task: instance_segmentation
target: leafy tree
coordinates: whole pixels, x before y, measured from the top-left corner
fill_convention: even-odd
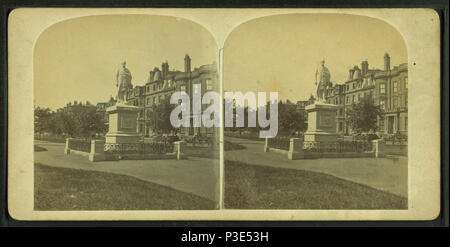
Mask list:
[[[353,103],[349,110],[347,112],[347,122],[354,132],[360,134],[364,132],[377,131],[377,120],[380,115],[381,117],[381,111],[380,107],[375,105],[371,97],[364,97],[364,98],[357,103],[358,104]]]
[[[305,123],[306,119],[303,113],[297,110],[297,105],[290,103],[283,103],[281,100],[278,104],[278,111],[279,131],[283,134],[289,135],[297,131],[302,132],[306,130],[307,126]]]
[[[40,135],[44,132],[47,132],[52,129],[50,128],[51,122],[51,112],[49,108],[44,108],[36,107],[34,111],[34,131]]]
[[[64,134],[71,137],[89,137],[96,133],[104,133],[107,129],[103,119],[103,115],[97,112],[95,106],[89,105],[74,104],[71,108],[69,112],[50,112],[50,109],[37,107],[34,112],[35,118],[35,132],[40,135],[44,132],[62,136]]]
[[[83,106],[80,105],[73,107],[72,112],[69,113],[70,116],[65,120],[70,121],[74,121],[75,127],[72,134],[74,134],[79,137],[89,137],[97,133],[102,133],[106,131],[106,127],[103,120],[103,116],[97,112],[95,107],[91,106]]]
[[[59,112],[56,116],[57,125],[59,130],[63,133],[70,137],[76,137],[78,133],[75,119],[73,115],[73,114],[63,112]]]
[[[150,124],[151,122],[150,127],[151,127],[153,132],[163,134],[168,134],[177,130],[172,125],[170,121],[170,115],[172,111],[176,106],[172,104],[170,104],[170,99],[167,97],[158,104],[154,104],[151,109],[151,111],[149,116]]]

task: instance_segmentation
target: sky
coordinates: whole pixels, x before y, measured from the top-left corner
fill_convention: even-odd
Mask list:
[[[184,57],[187,52],[190,56],[193,68],[216,61],[218,54],[218,48],[212,35],[198,24],[178,18],[147,15],[107,15],[85,17],[67,20],[53,25],[43,32],[36,43],[34,58],[34,75],[35,105],[55,110],[74,100],[93,103],[104,102],[117,93],[115,85],[115,74],[121,62],[125,60],[133,78],[132,85],[144,85],[151,70],[156,66],[160,67],[162,62],[168,61],[171,69],[184,70]],[[331,74],[331,82],[342,83],[348,78],[348,70],[355,65],[360,66],[362,60],[368,60],[369,68],[383,69],[383,56],[387,51],[391,57],[391,67],[407,61],[407,53],[405,44],[399,32],[395,28],[381,20],[361,16],[338,14],[287,14],[260,18],[244,23],[235,28],[227,38],[224,49],[224,91],[277,91],[281,100],[305,100],[317,90],[314,84],[315,70],[323,58]]]
[[[338,14],[288,14],[259,18],[240,25],[227,37],[224,49],[224,91],[276,91],[279,95],[279,99],[295,101],[308,99],[311,93],[315,94],[315,72],[321,60],[325,59],[325,66],[330,70],[332,83],[343,83],[348,77],[348,71],[355,65],[361,66],[361,61],[368,59],[369,69],[384,69],[384,53],[389,52],[391,59],[391,67],[407,62],[407,55],[406,46],[400,33],[384,21],[367,17]]]
[[[34,63],[34,75],[35,105],[55,110],[74,100],[85,102],[87,100],[94,104],[109,100],[111,95],[115,96],[117,92],[115,85],[115,74],[121,62],[126,60],[128,69],[132,72],[132,85],[144,85],[149,75],[149,71],[156,66],[160,67],[162,62],[168,61],[170,70],[175,69],[184,71],[184,59],[186,52],[190,55],[192,68],[217,61],[218,48],[214,39],[208,31],[196,23],[171,17],[144,15],[116,15],[114,16],[94,16],[72,19],[57,23],[45,30],[39,38],[35,46]]]

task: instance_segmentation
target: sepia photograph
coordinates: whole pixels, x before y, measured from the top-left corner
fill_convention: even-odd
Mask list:
[[[441,129],[440,20],[435,11],[426,9],[263,9],[103,8],[21,8],[10,12],[8,25],[8,211],[15,220],[53,220],[248,221],[337,221],[430,220],[439,216],[441,208]]]
[[[387,23],[373,18],[353,15],[333,14],[292,14],[264,17],[249,21],[234,29],[228,38],[224,48],[224,90],[248,92],[278,92],[278,130],[273,136],[261,138],[260,129],[247,124],[243,127],[225,126],[224,208],[249,209],[408,209],[408,61],[406,45],[400,33]],[[261,116],[258,112],[265,107],[266,102],[250,103],[252,95],[246,94],[248,101],[234,104],[234,114],[241,110],[250,123],[251,113]]]
[[[193,85],[200,85],[202,92],[218,91],[217,49],[214,39],[203,27],[190,21],[169,17],[145,15],[106,15],[71,19],[52,25],[41,34],[35,46],[34,63],[34,165],[34,210],[184,210],[217,209],[219,200],[219,138],[217,128],[193,127],[173,127],[170,122],[170,115],[175,106],[169,102],[173,92],[184,92],[188,95],[193,95]]]

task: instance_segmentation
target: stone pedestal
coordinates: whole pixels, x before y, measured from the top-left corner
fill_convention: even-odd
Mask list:
[[[69,155],[70,153],[69,143],[71,138],[66,138],[64,153],[64,154]]]
[[[304,142],[336,142],[338,136],[336,132],[336,112],[338,107],[336,105],[321,103],[317,103],[315,104],[306,106],[305,109],[308,114],[308,126],[307,130],[304,135]]]
[[[379,158],[384,156],[383,152],[384,148],[384,141],[380,140],[372,140],[373,147],[373,151],[375,155],[375,158]]]
[[[303,147],[303,140],[299,138],[291,138],[290,141],[290,146],[288,154],[288,159],[293,160],[299,159],[303,159],[304,158]]]
[[[141,136],[137,132],[137,119],[138,113],[140,109],[139,107],[122,104],[117,104],[117,105],[107,108],[107,111],[109,115],[109,130],[106,136],[106,143],[112,144],[129,143],[136,143],[141,140]]]
[[[92,162],[101,161],[105,160],[104,146],[105,142],[106,141],[100,140],[92,140],[91,143],[91,151],[89,155],[89,160]]]
[[[265,139],[264,152],[269,152],[269,144],[268,141],[269,143],[269,139],[267,136]]]
[[[184,151],[185,146],[185,142],[183,141],[177,141],[175,142],[174,143],[174,147],[176,155],[176,158],[179,160],[185,158]]]

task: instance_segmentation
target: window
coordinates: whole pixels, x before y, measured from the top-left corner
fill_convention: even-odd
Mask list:
[[[352,98],[352,103],[356,102],[355,101],[355,95],[353,95]]]
[[[394,81],[393,84],[393,92],[396,93],[397,93],[398,89],[398,85],[396,81]]]
[[[380,131],[384,131],[384,125],[385,127],[384,119],[380,119],[379,122],[379,127]]]
[[[211,79],[207,79],[206,82],[206,90],[208,91],[213,90],[213,84]]]
[[[405,80],[405,89],[408,89],[408,77],[406,77]]]
[[[349,96],[347,96],[346,98],[346,102],[348,105],[349,101]]]
[[[184,85],[180,86],[180,90],[181,92],[185,92],[186,91],[186,87],[187,86]]]
[[[380,108],[384,110],[385,108],[385,103],[383,99],[381,100],[380,101]]]
[[[380,94],[385,94],[385,84],[383,83],[384,84],[380,84]]]
[[[393,108],[396,108],[398,104],[398,99],[399,98],[395,97],[393,99]]]

